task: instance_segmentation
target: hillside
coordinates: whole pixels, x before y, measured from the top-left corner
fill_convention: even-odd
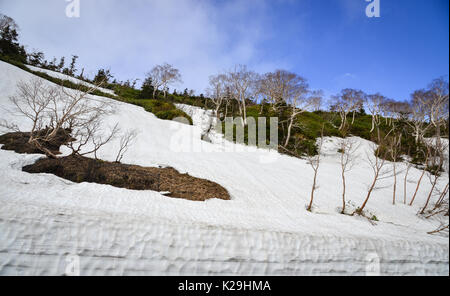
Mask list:
[[[169,166],[193,176],[214,181],[226,188],[232,197],[230,201],[213,199],[203,202],[172,199],[153,191],[136,191],[89,183],[76,184],[48,174],[33,175],[22,172],[22,167],[36,161],[42,155],[26,155],[0,150],[0,251],[0,274],[53,275],[63,274],[67,254],[80,255],[82,275],[149,275],[154,274],[181,275],[243,274],[250,275],[363,275],[375,253],[381,261],[381,275],[448,275],[449,237],[426,234],[440,225],[437,220],[419,218],[416,214],[424,203],[431,184],[425,179],[415,203],[412,207],[399,203],[392,206],[391,179],[382,180],[367,208],[380,221],[373,223],[361,217],[339,214],[341,184],[337,138],[329,137],[325,139],[314,213],[306,212],[312,181],[311,168],[305,160],[260,149],[250,149],[223,140],[216,134],[212,143],[201,141],[202,126],[209,117],[201,108],[189,106],[178,106],[192,117],[194,126],[159,119],[141,107],[115,100],[116,112],[103,122],[105,127],[120,123],[121,129],[139,129],[137,140],[123,159],[123,163],[147,166]],[[348,197],[354,205],[362,204],[373,173],[365,158],[372,142],[356,137],[359,144],[357,165],[348,174]],[[12,107],[8,98],[15,94],[17,82],[31,79],[34,75],[0,61],[0,104],[4,109]],[[114,161],[114,153],[119,144],[116,138],[98,153],[101,160]],[[2,111],[0,119],[17,122],[23,131],[31,128],[26,120]],[[415,182],[422,172],[413,167],[409,173],[408,196],[413,194]],[[449,175],[446,171],[439,186],[444,187]],[[400,172],[406,167],[406,163],[398,163]],[[97,100],[112,100],[98,96]]]

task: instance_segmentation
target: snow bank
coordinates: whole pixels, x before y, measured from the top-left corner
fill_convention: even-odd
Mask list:
[[[54,78],[60,79],[63,80],[67,80],[73,83],[83,85],[87,87],[96,87],[92,84],[78,79],[71,76],[67,75],[57,72],[45,69],[44,69],[29,65],[26,65],[26,67],[33,71],[40,72],[44,73]],[[102,88],[98,88],[98,90],[104,93],[108,94],[115,95],[114,91],[109,89]]]
[[[137,141],[125,156],[122,162],[147,166],[171,166],[180,171],[219,183],[227,189],[232,197],[231,201],[213,200],[198,202],[168,198],[156,192],[126,190],[98,184],[75,184],[49,174],[31,175],[20,171],[23,165],[31,163],[42,156],[26,155],[0,150],[0,274],[55,275],[63,274],[67,265],[67,255],[79,255],[81,275],[102,274],[116,275],[157,274],[180,275],[240,274],[247,275],[304,275],[321,274],[362,275],[378,261],[381,275],[448,275],[448,237],[425,234],[438,226],[437,221],[420,219],[415,215],[424,202],[430,186],[425,178],[414,207],[402,205],[403,187],[399,185],[399,200],[396,206],[392,205],[391,180],[385,180],[374,194],[367,207],[380,220],[375,227],[365,219],[340,215],[337,209],[341,204],[338,138],[327,138],[324,147],[324,161],[319,171],[319,188],[316,194],[316,214],[305,211],[312,183],[311,169],[305,160],[279,155],[274,162],[263,163],[260,158],[268,153],[261,149],[229,151],[222,145],[201,141],[203,119],[192,117],[196,126],[192,126],[161,120],[137,106],[117,102],[117,112],[107,118],[104,124],[110,126],[118,122],[123,130],[141,128]],[[359,206],[362,202],[373,175],[365,157],[372,143],[359,139],[357,166],[348,175],[348,199]],[[11,108],[8,96],[14,94],[17,81],[30,79],[33,75],[0,61],[0,106]],[[102,159],[113,161],[119,142],[118,138],[98,154]],[[411,169],[406,196],[412,195],[420,171]],[[15,120],[23,129],[29,125],[24,120],[7,113],[1,113],[0,119]],[[190,145],[200,152],[179,151]]]

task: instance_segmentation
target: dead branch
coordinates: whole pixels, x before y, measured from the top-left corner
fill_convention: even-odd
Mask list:
[[[117,154],[115,162],[120,163],[122,160],[129,147],[135,140],[138,134],[137,130],[129,130],[121,137],[119,150]]]

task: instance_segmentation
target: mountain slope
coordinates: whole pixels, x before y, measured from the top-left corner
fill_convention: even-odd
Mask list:
[[[16,154],[12,152],[0,150],[0,232],[0,274],[34,274],[57,275],[65,273],[67,254],[80,255],[81,274],[169,274],[173,275],[212,274],[288,274],[297,275],[320,274],[364,274],[375,253],[381,259],[381,274],[448,274],[448,238],[426,234],[438,226],[436,221],[419,219],[416,215],[430,187],[425,179],[414,207],[399,204],[392,206],[391,180],[385,180],[369,202],[368,208],[380,220],[375,227],[366,219],[340,215],[337,210],[340,204],[340,174],[336,138],[328,138],[325,143],[324,160],[319,171],[319,188],[316,194],[316,213],[310,213],[305,210],[312,184],[312,170],[305,160],[224,142],[213,144],[201,141],[202,128],[158,119],[153,115],[134,105],[116,102],[117,112],[104,121],[106,127],[119,122],[122,129],[140,128],[137,141],[125,156],[122,162],[147,166],[171,166],[182,172],[219,183],[227,189],[232,197],[232,201],[212,200],[202,203],[167,198],[156,192],[125,190],[97,184],[74,184],[51,175],[31,175],[21,171],[22,166],[31,163],[42,156]],[[358,138],[360,144],[357,165],[348,175],[348,198],[358,206],[362,203],[372,176],[371,169],[365,160],[370,142]],[[30,79],[34,75],[0,61],[0,107],[11,108],[8,96],[15,94],[17,81]],[[116,139],[98,153],[101,159],[113,161],[119,144]],[[25,120],[3,111],[0,118],[17,122],[24,129],[30,126]],[[420,171],[412,168],[409,177],[414,182],[420,175]],[[408,198],[412,195],[415,185],[411,182],[408,187]]]

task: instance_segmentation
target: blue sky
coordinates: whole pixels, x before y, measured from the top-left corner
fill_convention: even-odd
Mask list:
[[[76,54],[80,56],[79,62],[91,75],[100,67],[107,67],[121,80],[140,78],[156,64],[168,62],[179,68],[183,75],[183,84],[176,85],[176,89],[193,88],[199,93],[205,91],[209,75],[230,69],[236,64],[244,64],[261,73],[278,69],[290,70],[307,78],[312,88],[324,90],[325,94],[332,95],[347,87],[362,89],[369,93],[379,92],[396,100],[407,99],[413,90],[425,87],[433,79],[444,75],[448,80],[449,66],[449,0],[380,0],[381,18],[367,18],[364,11],[368,3],[364,0],[219,0],[213,1],[191,0],[80,0],[81,18],[67,18],[65,14],[66,0],[0,0],[0,12],[13,17],[21,28],[21,42],[27,45],[29,50],[36,49],[44,51],[48,57]]]

